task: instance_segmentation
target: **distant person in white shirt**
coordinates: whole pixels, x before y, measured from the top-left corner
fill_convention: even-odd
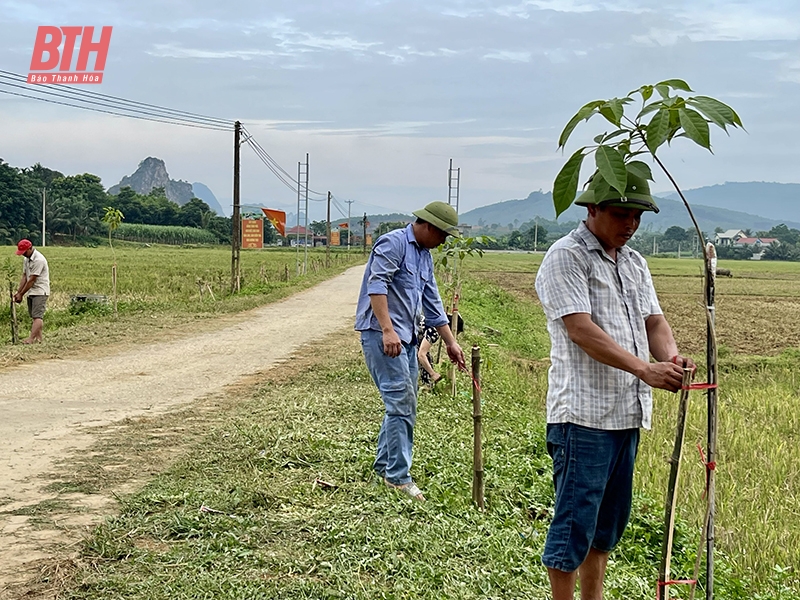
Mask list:
[[[42,341],[43,319],[46,308],[47,299],[50,294],[49,271],[47,260],[39,251],[35,249],[29,240],[24,239],[18,242],[16,254],[24,256],[23,274],[14,297],[14,302],[21,303],[23,298],[27,293],[27,304],[29,314],[32,320],[31,335],[21,343],[27,344],[38,343]]]

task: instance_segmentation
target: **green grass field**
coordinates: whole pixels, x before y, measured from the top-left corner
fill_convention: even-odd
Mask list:
[[[372,455],[382,410],[378,395],[365,369],[355,336],[346,332],[287,369],[267,374],[256,390],[207,424],[174,465],[122,502],[120,513],[94,532],[84,543],[80,564],[61,596],[87,600],[111,598],[547,598],[546,572],[539,562],[552,499],[550,464],[544,445],[544,403],[549,345],[543,315],[531,286],[541,255],[489,253],[482,259],[469,259],[461,307],[467,325],[462,345],[481,344],[485,358],[483,387],[487,510],[481,514],[470,503],[472,421],[468,378],[459,374],[459,392],[454,399],[441,388],[421,395],[413,473],[430,500],[422,506],[383,488],[370,474]],[[773,306],[778,318],[795,310],[800,265],[730,262],[735,278],[720,281],[718,323],[725,340],[720,379],[716,592],[719,599],[800,600],[800,581],[794,569],[800,562],[800,447],[797,443],[800,407],[797,373],[800,356],[792,337],[794,323],[767,315],[768,329],[751,325],[764,306]],[[631,524],[609,567],[607,598],[650,599],[655,593],[668,457],[674,437],[676,396],[656,391],[654,431],[643,435],[636,480],[637,494]],[[690,576],[699,534],[704,472],[693,446],[704,439],[704,397],[697,391],[692,397],[680,492],[679,517],[673,576]],[[699,303],[698,261],[659,259],[652,262],[654,279],[681,345],[695,347],[702,336],[693,319]],[[162,437],[167,422],[154,418],[142,422],[142,437],[155,428]],[[82,489],[91,488],[91,473],[104,471],[93,462],[88,475],[75,468]],[[181,431],[188,421],[178,414],[172,426]],[[688,598],[686,588],[675,588],[672,597]],[[746,344],[732,339],[739,330],[747,333]],[[92,461],[103,461],[99,448]]]

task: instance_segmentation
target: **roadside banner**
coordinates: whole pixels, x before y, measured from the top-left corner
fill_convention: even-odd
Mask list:
[[[242,219],[242,249],[259,249],[263,248],[263,220],[259,218],[257,219]]]
[[[331,231],[331,246],[339,246],[341,245],[340,238],[340,232],[338,231]]]
[[[262,208],[262,211],[272,224],[281,236],[285,237],[286,215],[284,211]]]

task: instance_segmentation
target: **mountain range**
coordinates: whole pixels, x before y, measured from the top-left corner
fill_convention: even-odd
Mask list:
[[[782,222],[791,228],[800,228],[800,184],[751,183],[731,183],[688,190],[684,194],[689,202],[702,230],[710,232],[719,226],[723,229],[737,229],[768,230]],[[508,200],[477,208],[462,214],[459,222],[475,226],[486,226],[497,224],[504,227],[510,224],[516,227],[537,217],[549,220],[556,219],[551,193],[538,191],[530,193],[527,198]],[[668,197],[656,197],[660,210],[658,214],[645,212],[642,219],[642,226],[662,231],[673,225],[689,228],[691,221],[681,201]],[[584,208],[573,205],[559,217],[558,221],[575,221],[583,219],[586,213]]]

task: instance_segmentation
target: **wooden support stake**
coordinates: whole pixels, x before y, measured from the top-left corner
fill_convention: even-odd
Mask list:
[[[13,344],[17,344],[19,340],[18,337],[18,328],[16,310],[16,304],[14,300],[14,286],[13,282],[9,281],[10,305],[11,326],[12,342]]]
[[[482,418],[481,399],[480,376],[480,367],[481,359],[479,346],[475,345],[472,348],[473,408],[473,436],[474,440],[473,455],[473,474],[472,497],[474,503],[482,510],[484,509],[484,474],[482,454]]]
[[[688,387],[691,382],[691,369],[684,367],[682,388],[679,402],[676,437],[672,455],[670,459],[670,470],[665,507],[664,529],[661,562],[659,572],[657,596],[658,600],[667,600],[669,596],[669,586],[664,583],[670,580],[670,566],[673,541],[677,494],[677,487],[682,451],[684,442],[689,393]]]
[[[115,317],[117,317],[117,266],[115,263],[112,267],[112,278],[113,300],[113,312]]]

